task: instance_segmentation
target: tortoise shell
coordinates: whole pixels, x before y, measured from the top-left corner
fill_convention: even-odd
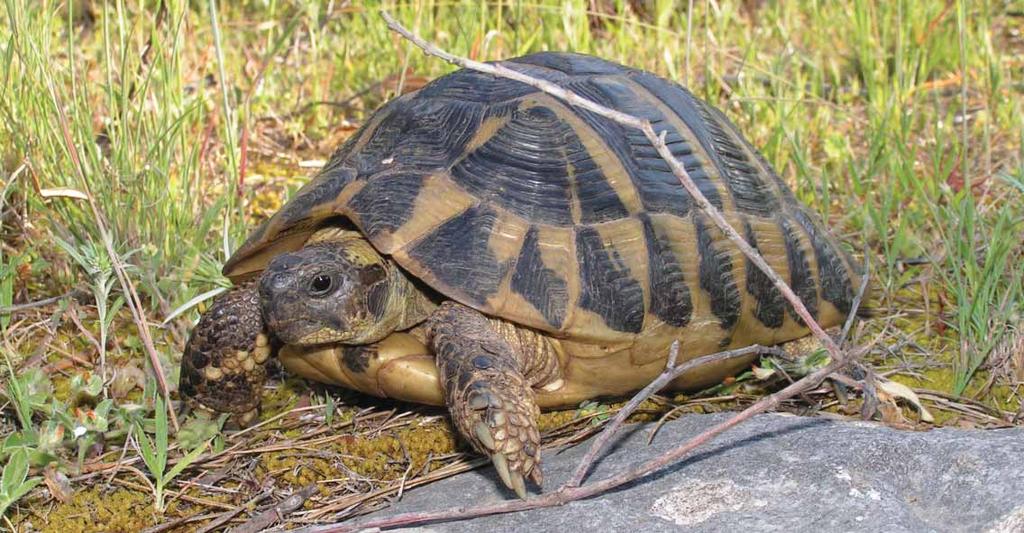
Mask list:
[[[380,252],[443,295],[482,312],[562,337],[595,342],[618,341],[717,321],[726,339],[741,322],[767,330],[803,328],[778,291],[701,212],[643,134],[558,100],[520,82],[461,69],[384,105],[277,214],[256,230],[224,267],[224,274],[236,280],[257,273],[274,255],[299,248],[328,218],[343,217],[356,226]],[[503,66],[555,83],[606,106],[650,121],[711,203],[775,267],[822,323],[833,323],[850,312],[857,269],[818,221],[801,205],[770,166],[722,113],[680,86],[652,74],[588,56],[564,53],[539,53],[501,62]]]

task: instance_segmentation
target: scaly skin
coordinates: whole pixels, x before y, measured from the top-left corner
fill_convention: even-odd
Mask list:
[[[539,411],[535,401],[533,385],[524,370],[534,368],[545,369],[534,378],[551,379],[551,363],[526,360],[531,353],[521,349],[517,350],[497,331],[485,316],[474,310],[453,302],[446,302],[428,319],[430,341],[442,379],[446,402],[453,420],[460,433],[476,450],[489,456],[503,482],[521,498],[526,498],[524,478],[530,478],[540,487],[543,478],[540,463],[540,441],[536,421]],[[533,351],[552,357],[551,351]]]
[[[183,352],[179,393],[191,408],[207,411],[231,413],[235,424],[245,426],[253,421],[258,411],[261,389],[266,377],[266,364],[271,354],[270,337],[266,332],[260,312],[259,297],[254,283],[246,283],[219,297],[202,317],[192,332]]]

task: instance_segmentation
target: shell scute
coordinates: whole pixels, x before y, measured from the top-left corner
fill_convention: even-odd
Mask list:
[[[421,172],[400,171],[376,176],[365,184],[348,202],[348,208],[358,219],[362,228],[371,238],[382,233],[392,233],[405,224],[413,214],[416,202],[426,178]]]
[[[724,235],[701,215],[695,215],[693,220],[696,233],[697,247],[700,258],[699,265],[699,283],[702,290],[709,295],[711,312],[717,317],[722,330],[730,331],[739,321],[742,302],[736,279],[733,273],[732,252],[733,248]]]
[[[447,168],[452,160],[463,153],[463,148],[476,132],[485,113],[484,107],[474,102],[447,99],[425,98],[418,94],[404,96],[390,105],[388,114],[371,133],[364,146],[351,154],[349,164],[355,167],[359,176],[370,176],[400,167],[425,171]]]
[[[850,312],[854,296],[851,276],[844,259],[842,249],[825,235],[821,228],[803,209],[799,207],[793,210],[793,216],[808,236],[813,250],[818,268],[818,277],[822,299],[832,304],[843,316]]]
[[[542,107],[528,107],[512,110],[506,123],[489,139],[450,168],[452,178],[458,186],[484,201],[492,202],[527,219],[557,225],[572,225],[567,151],[580,145],[570,126],[560,119],[549,109]]]
[[[448,220],[413,244],[408,250],[408,257],[415,261],[445,286],[455,291],[464,299],[477,306],[485,306],[488,298],[497,292],[509,266],[506,262],[499,261],[488,244],[497,215],[492,208],[482,205],[477,205]]]
[[[668,212],[685,217],[694,201],[681,186],[669,167],[643,133],[617,124],[586,110],[579,110],[579,115],[600,137],[627,167],[645,209],[654,212]],[[680,160],[701,191],[715,207],[722,209],[717,173],[708,169],[711,165],[683,134],[685,129],[672,124],[666,111],[648,101],[627,78],[599,77],[576,79],[566,85],[569,89],[598,103],[651,122],[655,130],[666,134],[666,144],[673,155]]]
[[[559,71],[568,75],[589,75],[612,74],[621,74],[623,69],[621,65],[596,57],[576,54],[568,54],[553,52],[540,52],[508,61],[515,64],[525,64],[548,68]]]
[[[722,175],[722,180],[728,189],[739,211],[764,217],[777,213],[780,208],[778,194],[770,180],[761,169],[755,157],[744,141],[734,138],[735,131],[730,122],[721,112],[695,97],[692,93],[677,84],[645,72],[631,72],[630,77],[652,95],[669,107],[682,120]]]
[[[644,302],[644,291],[639,278],[634,274],[626,263],[615,242],[607,242],[597,230],[588,226],[580,226],[576,233],[576,246],[580,275],[580,287],[579,306],[598,315],[607,326],[617,331],[632,333],[638,333],[643,329],[645,315]]]
[[[643,213],[640,217],[642,222],[645,242],[648,253],[648,264],[650,295],[650,311],[662,321],[675,327],[685,327],[691,319],[693,312],[693,303],[682,265],[669,246],[670,237],[656,231],[649,215]]]
[[[510,281],[510,289],[525,300],[537,310],[552,328],[561,329],[565,321],[569,303],[568,283],[558,270],[550,268],[545,264],[540,247],[539,230],[532,226],[526,235]]]

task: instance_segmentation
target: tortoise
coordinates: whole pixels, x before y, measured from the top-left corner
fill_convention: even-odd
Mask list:
[[[643,387],[663,370],[671,343],[680,341],[679,361],[752,344],[772,345],[805,336],[809,331],[768,278],[702,213],[643,134],[563,102],[522,83],[463,68],[388,102],[334,153],[323,169],[247,239],[222,269],[237,287],[215,301],[193,329],[183,356],[180,393],[191,404],[249,419],[256,413],[267,362],[275,350],[284,368],[301,376],[377,396],[447,407],[459,433],[479,452],[489,455],[503,483],[523,498],[526,478],[542,483],[536,416],[541,408],[573,407],[590,398],[626,395]],[[501,65],[554,83],[608,107],[650,120],[707,198],[790,285],[823,327],[835,326],[849,314],[862,270],[725,115],[681,86],[650,73],[586,55],[549,52],[502,61]],[[687,391],[712,385],[750,365],[754,356],[703,366],[679,377],[668,388]]]

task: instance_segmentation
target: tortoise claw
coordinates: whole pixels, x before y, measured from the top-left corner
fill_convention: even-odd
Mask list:
[[[511,487],[511,475],[508,466],[507,460],[503,453],[496,453],[491,455],[492,462],[500,478],[505,485]]]
[[[502,482],[521,498],[525,498],[527,494],[525,483],[526,479],[532,479],[539,487],[543,479],[540,466],[540,440],[532,411],[534,407],[532,402],[514,401],[511,397],[500,398],[495,395],[488,394],[484,396],[494,396],[486,408],[467,410],[459,421],[465,423],[468,427],[464,434],[477,450],[490,457]]]
[[[511,480],[512,482],[511,487],[520,499],[526,500],[527,496],[524,479],[522,475],[518,472],[511,472]]]
[[[493,452],[496,448],[496,444],[489,428],[486,423],[479,421],[474,426],[474,434],[481,444],[489,450]]]
[[[539,411],[531,385],[520,369],[521,364],[511,346],[493,330],[487,318],[474,310],[454,304],[444,305],[429,319],[430,341],[435,353],[438,370],[442,377],[446,403],[459,434],[469,442],[475,450],[490,457],[501,481],[521,498],[527,497],[526,478],[541,482],[540,463],[540,437],[536,422]]]
[[[520,472],[509,469],[508,461],[504,454],[499,452],[491,455],[492,462],[502,482],[509,488],[513,490],[520,499],[526,499],[527,495],[524,477]]]

